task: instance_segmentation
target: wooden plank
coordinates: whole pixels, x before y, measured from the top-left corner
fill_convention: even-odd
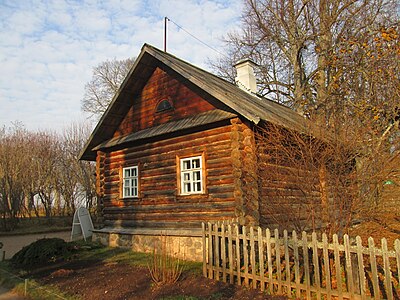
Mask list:
[[[290,262],[289,251],[288,234],[287,230],[284,230],[283,234],[283,241],[285,260],[286,286],[287,288],[286,295],[290,295],[292,294],[291,287],[291,281]]]
[[[245,286],[248,287],[249,285],[249,258],[248,247],[247,230],[246,226],[242,226],[242,232],[243,248],[244,266],[244,277],[245,275],[244,282]]]
[[[360,286],[360,291],[361,299],[367,299],[366,290],[366,282],[364,266],[363,251],[362,241],[360,236],[357,236],[356,239],[357,250],[358,268],[358,274]]]
[[[214,263],[216,275],[215,273],[215,279],[218,281],[220,278],[220,244],[219,227],[219,223],[215,224],[214,225]]]
[[[326,233],[322,233],[322,243],[323,255],[323,259],[325,278],[325,286],[327,299],[330,300],[332,295],[331,292],[331,274],[330,265],[328,245],[328,241]]]
[[[236,252],[237,270],[237,284],[240,285],[242,284],[241,265],[241,258],[240,243],[239,230],[239,226],[237,225],[235,226],[236,242]]]
[[[255,245],[254,232],[254,228],[252,227],[250,227],[250,258],[251,264],[252,282],[252,286],[254,289],[257,288],[256,269],[256,262]]]
[[[333,242],[334,258],[336,277],[337,288],[338,294],[338,298],[339,300],[343,300],[342,278],[341,273],[340,255],[338,238],[337,234],[334,234],[333,237]]]
[[[315,280],[314,284],[316,285],[316,289],[317,299],[320,299],[321,297],[321,290],[320,271],[319,261],[318,252],[318,244],[317,237],[315,232],[312,232],[312,241],[313,261],[313,265],[314,280]]]
[[[229,223],[227,226],[228,230],[228,252],[229,270],[229,280],[230,284],[233,284],[234,282],[234,273],[233,266],[234,268],[233,251],[233,244],[232,227]]]
[[[207,263],[208,265],[207,256],[207,250],[208,248],[206,244],[207,239],[206,236],[206,231],[205,224],[206,223],[202,222],[202,236],[203,254],[203,276],[206,277],[207,277]]]
[[[398,239],[396,239],[394,243],[395,254],[396,258],[397,272],[397,281],[400,286],[400,240]]]
[[[273,279],[272,281],[273,275],[272,255],[271,240],[271,233],[269,229],[266,229],[266,237],[267,257],[267,261],[268,283],[268,290],[269,294],[272,294],[273,292]]]
[[[380,292],[379,288],[378,275],[376,259],[376,253],[375,248],[374,241],[372,237],[368,237],[368,247],[370,259],[371,269],[371,273],[372,273],[371,277],[373,289],[373,295],[374,299],[380,299]]]
[[[208,248],[209,260],[208,258],[209,263],[208,278],[212,279],[214,278],[213,273],[214,262],[213,257],[213,242],[212,229],[212,225],[209,221],[208,224],[208,242],[209,250]]]
[[[298,247],[298,240],[296,231],[293,231],[292,234],[293,245],[294,259],[295,279],[296,298],[299,299],[301,294],[300,272],[300,265]]]
[[[382,255],[384,266],[384,275],[385,277],[384,284],[387,297],[388,300],[392,300],[393,298],[392,282],[391,280],[392,276],[390,268],[389,257],[387,243],[386,237],[381,239],[382,251]]]
[[[258,227],[257,233],[258,247],[258,251],[259,255],[258,257],[259,265],[260,283],[260,287],[261,291],[264,291],[265,289],[265,281],[264,262],[264,241],[261,227]]]
[[[221,247],[222,265],[222,278],[223,282],[226,282],[227,280],[227,275],[226,264],[227,266],[226,257],[226,242],[225,231],[225,227],[224,223],[222,223],[221,228]]]
[[[279,234],[278,228],[274,230],[275,246],[276,260],[277,272],[277,276],[278,286],[277,293],[278,295],[282,294],[282,273],[281,258],[281,254]]]
[[[303,258],[304,261],[303,261],[305,273],[306,294],[306,298],[309,299],[311,299],[311,291],[310,272],[309,260],[308,249],[308,245],[307,234],[304,230],[302,233],[302,238]]]
[[[353,272],[351,261],[351,254],[349,237],[346,233],[344,236],[344,248],[345,252],[346,272],[346,277],[345,275],[347,286],[347,290],[350,294],[351,298],[354,299],[355,295],[354,289]]]

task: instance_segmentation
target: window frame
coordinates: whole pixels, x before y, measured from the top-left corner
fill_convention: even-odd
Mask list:
[[[197,155],[181,157],[177,156],[177,164],[178,168],[177,172],[178,190],[178,195],[184,196],[199,195],[206,193],[206,182],[205,178],[206,176],[205,167],[204,154],[199,154],[201,155]],[[193,161],[199,159],[199,167],[193,167]],[[190,169],[185,168],[184,163],[188,161],[190,162]],[[188,182],[190,186],[190,191],[185,191],[185,185],[186,187]],[[195,185],[200,183],[200,190],[197,189]],[[185,174],[189,174],[189,179],[185,180]],[[194,175],[198,173],[200,175]]]
[[[139,169],[138,165],[133,165],[135,166],[122,167],[122,172],[121,176],[122,180],[121,185],[121,195],[123,199],[135,198],[139,198],[139,191],[140,193],[139,186],[140,188],[139,179]],[[125,177],[125,171],[127,171],[128,170],[134,170],[136,171],[136,175],[130,175],[129,177]],[[130,183],[128,187],[130,191],[131,194],[127,195],[125,191],[126,187],[126,180],[129,180]],[[136,186],[132,183],[133,181],[134,183],[136,179]],[[136,194],[132,193],[135,189],[136,190]]]

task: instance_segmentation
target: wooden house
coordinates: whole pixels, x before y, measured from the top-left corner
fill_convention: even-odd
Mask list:
[[[134,65],[96,127],[82,152],[81,159],[96,161],[98,204],[104,227],[94,232],[97,238],[111,245],[126,245],[138,250],[149,250],[156,236],[160,234],[180,237],[179,243],[186,246],[185,258],[198,259],[199,245],[198,235],[202,221],[227,220],[236,218],[242,223],[260,225],[267,219],[260,199],[266,196],[258,185],[255,127],[271,123],[288,129],[300,131],[306,130],[307,124],[303,117],[286,107],[256,95],[254,74],[250,63],[246,60],[238,64],[238,85],[226,81],[170,54],[145,44]]]

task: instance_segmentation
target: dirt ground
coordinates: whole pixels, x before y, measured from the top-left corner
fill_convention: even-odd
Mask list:
[[[251,289],[247,289],[239,286],[210,280],[199,275],[194,275],[184,271],[177,283],[168,285],[158,286],[152,282],[148,269],[144,267],[136,267],[123,263],[105,263],[101,261],[88,260],[83,262],[72,262],[43,269],[34,271],[32,274],[36,280],[44,284],[51,284],[56,286],[62,291],[66,292],[71,295],[79,296],[83,299],[91,300],[104,299],[110,300],[137,299],[167,299],[173,296],[185,296],[180,299],[247,299],[251,300],[264,299],[288,299],[285,297],[271,297],[260,291]]]

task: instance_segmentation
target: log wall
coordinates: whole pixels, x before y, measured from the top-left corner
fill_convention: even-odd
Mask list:
[[[123,135],[138,131],[165,123],[169,121],[185,118],[200,113],[215,109],[215,107],[185,86],[185,85],[159,68],[157,68],[144,87],[140,94],[132,98],[132,104],[126,116],[115,133],[114,137]],[[173,107],[172,109],[160,112],[156,112],[157,105],[163,100],[168,100]]]
[[[199,227],[202,221],[211,220],[231,219],[234,217],[235,203],[233,194],[234,186],[231,157],[231,125],[227,124],[224,126],[215,128],[124,149],[107,153],[99,153],[98,162],[98,191],[102,200],[105,225],[145,227]],[[177,186],[177,165],[179,161],[178,157],[196,156],[204,155],[205,160],[206,193],[198,195],[183,196],[179,194]],[[123,167],[139,165],[139,198],[123,199],[121,195],[121,172]]]

